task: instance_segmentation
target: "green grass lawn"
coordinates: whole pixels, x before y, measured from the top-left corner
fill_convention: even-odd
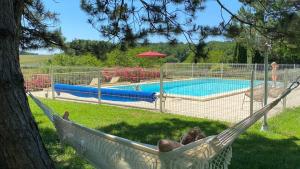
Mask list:
[[[39,65],[40,64],[44,64],[52,57],[49,55],[21,55],[20,58],[20,63],[23,64],[28,65],[35,64]]]
[[[178,140],[183,133],[192,127],[199,126],[208,135],[216,134],[227,128],[228,124],[219,122],[168,114],[156,113],[149,111],[127,108],[121,108],[112,106],[77,103],[48,100],[44,101],[57,112],[61,114],[66,110],[70,112],[70,119],[86,126],[107,132],[116,135],[140,142],[151,144],[156,144],[159,139],[166,138]],[[233,145],[233,156],[230,169],[300,169],[300,108],[288,110],[287,111],[269,121],[270,129],[268,132],[260,132],[260,124],[255,125],[246,133],[239,138]],[[37,122],[44,142],[49,153],[56,164],[57,168],[67,168],[86,169],[93,168],[87,162],[77,155],[71,147],[61,145],[59,141],[53,125],[31,100],[30,102],[31,108],[34,116]]]

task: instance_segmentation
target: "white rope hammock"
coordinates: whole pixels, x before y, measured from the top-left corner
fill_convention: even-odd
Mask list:
[[[169,152],[159,152],[156,147],[152,145],[148,145],[132,141],[82,126],[76,123],[62,119],[61,117],[57,115],[48,107],[30,93],[28,94],[43,111],[54,124],[62,142],[72,146],[75,150],[97,168],[106,169],[191,169],[228,169],[232,155],[231,145],[239,135],[243,133],[270,110],[275,106],[294,89],[299,86],[299,81],[300,77],[298,77],[296,81],[291,84],[289,88],[285,89],[283,93],[279,97],[250,116],[233,126],[227,129],[215,136],[210,136],[175,149]]]

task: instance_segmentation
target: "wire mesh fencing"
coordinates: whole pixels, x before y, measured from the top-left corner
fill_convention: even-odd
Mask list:
[[[226,63],[212,64],[201,63],[197,64],[165,64],[163,74],[163,88],[165,100],[165,104],[164,111],[166,112],[209,119],[225,121],[235,123],[249,116],[252,112],[261,108],[264,104],[264,100],[270,102],[278,96],[300,72],[296,65],[278,65],[274,71],[270,65],[268,68],[268,75],[265,86],[265,73],[263,64],[224,64]],[[270,117],[281,111],[284,107],[291,107],[300,105],[300,99],[288,99],[297,94],[293,94],[270,112]],[[251,95],[251,78],[253,83],[253,95]]]
[[[237,64],[209,63],[187,64],[183,63],[177,64],[173,64],[165,64],[160,69],[132,68],[107,68],[85,67],[30,67],[22,66],[26,88],[31,91],[35,96],[58,99],[89,102],[99,104],[103,103],[107,104],[156,110],[163,112],[230,122],[234,123],[243,119],[262,107],[265,101],[269,102],[276,98],[300,73],[300,65],[277,65],[275,70],[270,64],[266,75],[263,64]],[[296,90],[269,113],[268,117],[272,117],[286,107],[300,106],[300,98],[294,97],[300,94],[300,90]]]
[[[158,109],[157,93],[154,91],[144,91],[141,87],[142,84],[149,83],[159,83],[159,79],[160,75],[158,70],[151,69],[137,68],[87,68],[75,69],[75,70],[68,68],[54,68],[51,74],[52,80],[52,84],[51,93],[53,98],[73,100],[97,103],[104,103],[132,107],[151,109]]]
[[[24,87],[29,91],[40,91],[50,87],[51,86],[51,82],[50,73],[51,68],[46,66],[43,67],[31,66],[22,65],[21,68],[23,74],[24,82]]]

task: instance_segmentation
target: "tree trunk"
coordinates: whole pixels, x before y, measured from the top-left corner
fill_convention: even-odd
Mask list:
[[[43,144],[36,124],[31,113],[24,88],[24,80],[20,68],[18,47],[19,49],[19,35],[21,15],[23,10],[24,4],[24,0],[0,0],[0,169],[46,169],[55,168]]]

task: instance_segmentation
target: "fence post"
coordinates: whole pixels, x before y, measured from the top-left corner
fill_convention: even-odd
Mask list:
[[[255,63],[254,68],[254,80],[257,80],[257,63]]]
[[[168,77],[168,63],[166,63],[165,66],[165,76]]]
[[[99,77],[97,77],[98,83],[98,104],[101,104],[101,70],[99,71],[97,76]]]
[[[224,65],[225,64],[221,63],[221,79],[223,79],[224,66]]]
[[[296,64],[294,64],[294,71],[296,68]]]
[[[55,92],[54,83],[55,85],[54,78],[54,71],[52,65],[51,68],[50,74],[51,80],[51,87],[52,95],[52,99],[55,99]]]
[[[251,75],[250,90],[250,116],[254,115],[253,114],[253,108],[254,94],[254,70],[251,71]]]
[[[192,63],[192,78],[194,78],[194,63]]]
[[[163,112],[163,65],[161,65],[160,68],[160,93],[159,97],[160,101],[160,112]]]
[[[266,106],[268,102],[267,98],[268,100],[268,54],[266,54],[264,58],[264,104],[262,105]],[[268,114],[265,114],[263,120],[263,124],[261,130],[265,131],[268,130],[267,115]]]
[[[288,84],[288,69],[285,69],[284,72],[284,89],[287,88]],[[283,100],[283,110],[287,108],[286,107],[287,97],[284,97]]]

